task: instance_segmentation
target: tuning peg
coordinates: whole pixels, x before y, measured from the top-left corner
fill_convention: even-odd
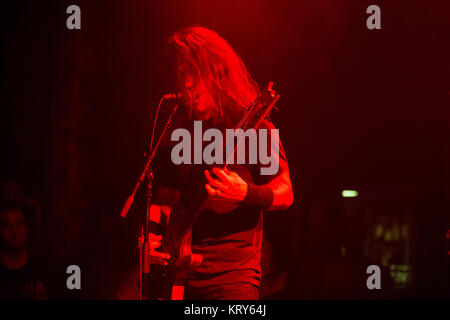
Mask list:
[[[275,97],[276,93],[275,95],[275,90],[272,90],[271,92],[271,96],[274,97]]]
[[[272,91],[273,83],[273,81],[269,81],[268,86],[267,87],[268,91]]]

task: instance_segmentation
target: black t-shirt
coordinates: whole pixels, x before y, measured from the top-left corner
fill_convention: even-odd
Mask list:
[[[44,282],[43,270],[42,270],[41,266],[32,259],[30,259],[24,266],[18,269],[12,269],[6,268],[0,261],[0,300],[41,300],[47,298],[47,291]]]
[[[209,210],[202,211],[194,225],[192,235],[192,252],[203,255],[203,264],[190,275],[188,286],[195,287],[204,287],[212,285],[245,282],[259,286],[261,278],[261,260],[262,230],[263,222],[261,210],[250,208],[239,207],[227,213],[219,213]],[[181,192],[181,198],[183,202],[184,195],[188,195],[192,185],[199,181],[192,181],[191,170],[198,164],[185,164],[175,165],[171,159],[171,148],[179,142],[169,140],[174,129],[183,128],[190,131],[193,143],[193,127],[194,121],[182,116],[174,119],[170,129],[166,134],[162,144],[153,163],[155,177],[154,186],[161,185]],[[280,141],[279,146],[279,168],[276,174],[269,176],[260,175],[261,164],[231,164],[226,168],[236,173],[247,182],[259,185],[266,183],[282,172],[289,170],[284,150]],[[209,128],[213,127],[222,131],[225,138],[225,128],[233,129],[233,126],[218,125],[210,121],[202,121],[203,133]],[[260,128],[271,129],[276,128],[266,120]],[[211,142],[204,142],[204,147]]]

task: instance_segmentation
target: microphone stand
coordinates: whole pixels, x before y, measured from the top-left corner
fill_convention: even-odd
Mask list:
[[[121,218],[126,218],[127,215],[134,201],[135,194],[147,176],[147,181],[145,193],[146,203],[146,214],[142,222],[141,233],[138,240],[138,244],[140,255],[139,280],[139,300],[145,299],[144,294],[144,278],[148,278],[150,271],[150,259],[149,255],[150,251],[149,234],[149,226],[148,222],[150,217],[150,212],[152,193],[152,187],[154,175],[151,165],[158,147],[163,137],[171,122],[174,115],[178,108],[178,104],[175,104],[174,108],[168,119],[160,136],[150,155],[146,154],[147,159],[143,169],[140,174],[138,179],[131,194],[127,199],[120,213]]]

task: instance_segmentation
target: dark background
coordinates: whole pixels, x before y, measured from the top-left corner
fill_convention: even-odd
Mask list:
[[[47,259],[54,276],[55,298],[112,298],[136,262],[136,241],[139,217],[144,208],[141,194],[126,221],[119,221],[118,214],[137,177],[149,139],[155,107],[162,93],[170,92],[162,49],[164,38],[179,28],[196,24],[214,29],[232,44],[260,86],[272,79],[281,97],[278,113],[273,116],[287,152],[296,201],[288,212],[267,215],[272,229],[266,231],[272,240],[278,268],[288,272],[288,284],[278,297],[291,299],[308,298],[342,298],[346,289],[353,298],[353,290],[333,283],[340,277],[336,262],[346,261],[341,247],[370,237],[371,222],[378,217],[407,216],[412,230],[407,239],[412,253],[408,263],[413,267],[413,278],[407,288],[394,290],[394,297],[441,298],[449,294],[449,249],[445,234],[450,229],[448,199],[449,192],[448,75],[449,40],[448,5],[445,1],[255,1],[25,1],[21,0],[2,3],[2,43],[1,142],[2,148],[1,179],[17,179],[27,196],[38,198],[43,207],[42,259]],[[83,271],[83,289],[80,294],[64,290],[67,264],[79,264]],[[67,30],[66,9],[71,3],[81,6],[82,30]],[[372,4],[381,6],[381,30],[367,30],[365,9]],[[348,262],[354,269],[349,276],[361,277],[361,286],[365,287],[367,264]],[[349,205],[339,194],[343,188],[359,189],[361,197]],[[361,230],[344,222],[350,217],[364,226]],[[362,238],[351,237],[363,229]]]

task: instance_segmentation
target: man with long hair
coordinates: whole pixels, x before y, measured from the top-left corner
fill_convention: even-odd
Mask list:
[[[195,222],[192,232],[192,252],[203,256],[203,263],[189,277],[185,291],[185,299],[257,299],[261,276],[262,210],[286,210],[293,202],[292,189],[287,162],[283,147],[279,144],[278,171],[274,174],[265,176],[260,174],[261,164],[231,164],[224,170],[217,168],[203,171],[207,181],[204,187],[215,205],[202,211]],[[228,128],[233,129],[245,111],[258,96],[259,88],[248,72],[243,62],[228,43],[214,31],[201,27],[189,27],[175,33],[167,40],[167,52],[170,59],[174,85],[183,98],[183,105],[173,122],[171,130],[178,128],[193,130],[193,120],[202,121],[203,129],[216,128],[223,131]],[[160,223],[167,220],[174,205],[186,195],[195,181],[189,180],[190,173],[194,165],[188,164],[174,165],[169,155],[174,143],[166,139],[154,162],[155,176],[153,204],[151,208],[152,222]],[[156,248],[160,245],[161,235],[151,234],[151,263],[167,265],[169,257],[167,253],[159,252]],[[268,121],[264,121],[262,127],[269,130],[275,127]],[[235,206],[231,211],[224,213],[222,209],[228,205]],[[166,137],[172,136],[167,132]]]

